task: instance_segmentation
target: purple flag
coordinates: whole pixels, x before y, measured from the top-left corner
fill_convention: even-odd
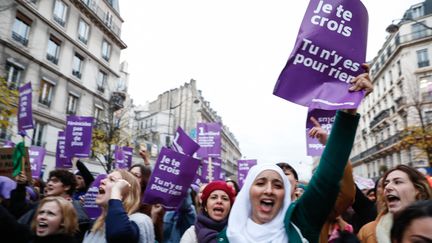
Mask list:
[[[124,156],[125,163],[127,164],[127,168],[130,168],[132,163],[133,149],[133,148],[125,146],[123,147],[122,148]]]
[[[19,97],[18,114],[17,112],[18,118],[18,132],[23,131],[34,128],[33,124],[32,109],[32,90],[31,83],[29,82],[20,87],[19,90]]]
[[[65,145],[65,135],[64,131],[59,131],[58,133],[58,137],[56,151],[56,168],[72,168],[72,163],[71,161],[66,154]]]
[[[337,0],[324,2],[323,0],[311,0],[307,9],[293,50],[285,67],[282,71],[274,88],[274,94],[289,101],[312,108],[331,110],[346,108],[357,108],[365,92],[348,92],[350,80],[364,72],[360,64],[365,63],[368,27],[368,12],[360,0]]]
[[[44,148],[35,146],[31,146],[29,149],[29,158],[31,169],[32,177],[36,179],[40,177],[41,173],[42,166],[46,152],[46,151]]]
[[[257,160],[239,160],[237,161],[238,165],[238,182],[240,189],[243,185],[249,170],[251,167],[257,164]]]
[[[105,174],[99,174],[92,183],[84,197],[84,203],[83,207],[89,217],[90,218],[94,220],[95,219],[99,217],[102,211],[100,207],[95,203],[95,200],[99,192],[99,188],[101,181],[101,180],[105,179],[107,175]]]
[[[145,192],[144,202],[148,204],[153,204],[160,203],[168,208],[174,208],[178,207],[187,194],[187,191],[194,179],[199,164],[199,160],[186,155],[181,154],[172,150],[163,147],[156,162],[156,163]]]
[[[3,145],[3,148],[14,148],[15,147],[15,143],[9,140],[6,140]]]
[[[215,180],[219,180],[221,177],[222,169],[221,165],[222,160],[219,158],[215,158],[209,157],[211,158],[206,158],[202,159],[202,164],[201,173],[202,171],[201,178],[201,182],[206,183],[207,183],[211,182]]]
[[[197,123],[197,142],[201,148],[197,151],[197,155],[202,158],[209,157],[221,157],[221,124],[217,123]]]
[[[176,133],[174,140],[172,144],[172,149],[177,152],[187,155],[192,156],[200,147],[197,143],[188,136],[181,127],[178,127]]]
[[[310,118],[313,117],[318,121],[323,129],[326,130],[327,134],[330,134],[331,129],[334,122],[336,111],[332,110],[328,111],[329,110],[309,109],[306,124],[306,131],[307,151],[307,155],[312,156],[319,156],[321,155],[323,151],[325,146],[322,145],[317,139],[309,137],[309,130],[314,126]]]
[[[66,153],[68,157],[79,157],[86,158],[90,156],[91,145],[92,141],[92,135],[93,117],[73,116],[67,116],[67,123],[65,135],[66,141]]]

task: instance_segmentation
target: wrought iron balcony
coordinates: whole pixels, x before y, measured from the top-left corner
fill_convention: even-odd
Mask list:
[[[386,118],[390,116],[390,112],[389,109],[386,109],[382,111],[374,117],[374,118],[370,123],[370,128],[373,128],[374,127],[379,123]]]
[[[396,133],[383,141],[378,143],[374,146],[370,148],[351,158],[351,161],[354,162],[368,157],[378,152],[383,149],[392,145],[396,143],[400,140],[400,133]]]
[[[12,34],[12,38],[16,41],[20,43],[25,46],[27,46],[28,42],[28,39],[13,31]]]

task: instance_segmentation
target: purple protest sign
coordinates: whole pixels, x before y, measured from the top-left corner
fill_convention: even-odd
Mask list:
[[[3,145],[3,148],[14,148],[15,147],[15,143],[9,140],[6,140]]]
[[[105,179],[107,175],[105,174],[99,174],[95,179],[89,188],[87,192],[84,197],[84,203],[83,207],[87,214],[89,218],[93,219],[93,220],[99,217],[102,211],[100,207],[96,204],[95,200],[99,192],[99,188],[101,181],[101,180]]]
[[[328,111],[328,110],[313,109],[312,111],[311,108],[308,112],[306,124],[306,131],[307,151],[307,155],[312,156],[320,156],[323,151],[325,146],[320,143],[317,138],[310,138],[309,133],[310,129],[314,127],[314,125],[311,120],[311,116],[315,118],[323,129],[329,134],[330,134],[331,129],[334,122],[336,111],[332,110]]]
[[[90,156],[90,152],[92,140],[92,135],[93,117],[73,116],[67,116],[67,123],[65,135],[66,141],[66,153],[68,157],[81,157],[85,158]]]
[[[197,151],[197,155],[202,158],[209,157],[221,157],[221,124],[217,123],[197,123],[197,142],[201,148]]]
[[[178,127],[176,133],[175,137],[172,144],[172,149],[177,152],[187,155],[192,156],[200,147],[197,143],[188,136],[181,127]]]
[[[202,159],[202,169],[201,182],[206,183],[207,183],[211,182],[215,180],[219,180],[220,177],[221,179],[222,168],[221,164],[222,160],[220,158],[216,158],[208,157],[210,158],[206,158]]]
[[[251,167],[257,164],[257,160],[239,160],[237,161],[238,165],[238,182],[240,189],[243,185],[249,170]]]
[[[72,163],[71,161],[66,154],[65,145],[66,141],[65,140],[65,135],[64,131],[59,131],[58,133],[58,137],[56,151],[56,168],[72,168]]]
[[[122,148],[124,156],[125,163],[127,164],[127,168],[130,168],[132,163],[133,149],[133,148],[125,146],[123,147]]]
[[[36,179],[40,177],[41,173],[42,166],[46,152],[46,151],[44,148],[35,146],[31,146],[29,149],[29,158],[31,169],[32,177]]]
[[[145,193],[144,203],[151,204],[155,204],[160,203],[168,208],[174,208],[178,207],[187,194],[188,189],[192,183],[195,177],[197,169],[199,165],[199,160],[186,155],[181,154],[172,150],[166,148],[162,148],[148,183]]]
[[[17,112],[18,120],[18,132],[23,131],[34,128],[33,124],[32,109],[32,90],[31,83],[29,82],[20,87],[19,90],[19,97],[18,114]]]
[[[349,92],[350,80],[364,72],[360,64],[365,63],[368,27],[368,12],[360,0],[336,0],[328,2],[321,0],[311,0],[304,16],[294,48],[284,68],[279,77],[274,89],[274,94],[289,101],[308,107],[329,110],[334,110],[344,108],[356,108],[364,96],[364,92]]]

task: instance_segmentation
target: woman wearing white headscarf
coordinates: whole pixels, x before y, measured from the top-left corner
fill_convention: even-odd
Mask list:
[[[260,164],[252,167],[247,176],[243,187],[237,197],[229,217],[227,230],[219,235],[219,242],[241,243],[248,242],[269,242],[273,243],[286,242],[318,242],[320,231],[336,200],[339,190],[339,183],[351,150],[359,117],[354,110],[349,110],[349,113],[338,111],[327,145],[322,155],[320,163],[305,192],[296,202],[290,202],[290,184],[283,172],[278,166],[269,164]]]

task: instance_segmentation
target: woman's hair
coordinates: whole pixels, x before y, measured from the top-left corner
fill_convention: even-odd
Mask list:
[[[227,183],[229,182],[233,183],[236,195],[239,193],[240,189],[237,182],[235,180],[231,179],[226,179],[225,183],[226,182]]]
[[[50,202],[55,202],[59,206],[62,218],[61,225],[59,233],[70,235],[75,234],[78,230],[78,220],[77,216],[76,211],[71,202],[67,200],[62,197],[56,196],[50,196],[41,200],[33,218],[31,225],[31,228],[33,232],[36,230],[36,226],[37,224],[36,220],[40,210],[45,203]]]
[[[414,220],[423,218],[432,217],[432,200],[425,200],[423,201],[419,201],[414,203],[395,215],[393,225],[391,231],[391,238],[392,242],[396,242],[397,243],[402,242],[403,237],[406,230],[411,224]]]
[[[135,164],[129,168],[129,172],[130,171],[134,168],[137,167],[140,169],[141,175],[140,181],[141,191],[144,192],[146,188],[151,175],[151,171],[150,167],[146,166],[142,164]]]
[[[418,191],[418,193],[416,197],[416,201],[421,200],[425,200],[432,199],[432,190],[428,183],[428,182],[425,176],[415,169],[409,166],[405,165],[398,165],[386,172],[383,177],[382,189],[384,190],[385,186],[385,181],[390,173],[397,170],[401,171],[407,174],[409,179],[413,184],[414,186]],[[388,212],[388,208],[385,202],[385,197],[377,197],[380,201],[379,203],[384,207],[383,209],[383,213],[387,213]]]
[[[141,193],[140,185],[137,178],[129,172],[120,168],[119,170],[114,170],[121,174],[122,179],[126,180],[131,186],[128,193],[123,196],[122,204],[127,214],[130,215],[134,213],[138,210],[141,201],[140,197]],[[92,229],[93,232],[97,231],[103,228],[105,221],[107,211],[102,209],[102,214],[98,217],[93,226]]]

